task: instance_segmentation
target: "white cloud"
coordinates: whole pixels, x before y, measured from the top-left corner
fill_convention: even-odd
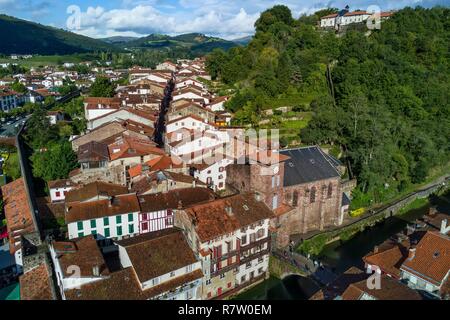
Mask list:
[[[152,33],[179,34],[193,32],[197,32],[220,36],[227,38],[232,38],[238,35],[240,36],[253,33],[254,29],[254,24],[260,13],[248,14],[245,9],[240,8],[236,14],[226,14],[216,11],[212,11],[202,14],[182,14],[168,15],[161,12],[152,6],[146,5],[140,5],[129,9],[116,9],[107,11],[102,7],[89,7],[86,11],[81,13],[81,28],[73,31],[92,37],[104,37],[111,34],[118,35],[146,35]]]
[[[160,0],[123,0],[121,9],[106,10],[102,7],[90,7],[82,13],[81,22],[81,29],[74,31],[93,37],[103,37],[111,35],[125,35],[139,36],[153,33],[178,34],[196,32],[222,37],[226,39],[231,39],[248,35],[254,33],[254,24],[262,11],[279,3],[287,5],[291,10],[295,18],[303,14],[310,14],[318,10],[328,7],[343,8],[349,0],[306,0],[302,1],[294,0],[277,1],[261,0],[179,0],[177,7]],[[378,4],[382,10],[389,10],[393,8],[399,8],[408,5],[412,6],[423,3],[437,3],[449,0],[399,0],[394,3],[387,0],[379,0]],[[357,5],[353,4],[351,9],[364,9],[373,4],[373,0],[360,0]],[[0,4],[3,2],[12,0],[0,0]]]

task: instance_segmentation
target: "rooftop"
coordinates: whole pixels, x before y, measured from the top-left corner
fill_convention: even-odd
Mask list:
[[[132,265],[141,283],[147,282],[152,279],[193,264],[197,262],[195,255],[189,246],[181,230],[175,229],[167,229],[150,233],[123,240],[117,242],[117,244],[125,248]]]
[[[230,233],[247,226],[265,219],[269,219],[273,217],[272,211],[261,201],[257,201],[253,194],[241,194],[217,200],[203,204],[195,205],[185,210],[192,220],[196,231],[199,237],[202,242],[208,241],[225,234]]]
[[[312,146],[310,147],[300,148],[294,149],[280,150],[280,154],[287,156],[291,159],[285,162],[284,179],[284,187],[295,185],[338,177],[340,177],[339,171],[336,169],[337,160],[326,154],[317,146]]]
[[[95,198],[99,196],[115,196],[128,193],[128,189],[123,186],[109,183],[97,181],[79,187],[75,189],[70,190],[66,195],[65,200],[66,203],[75,202],[83,202]]]
[[[65,218],[67,224],[75,222],[94,219],[122,214],[126,214],[140,211],[139,203],[135,194],[128,194],[126,195],[120,195],[112,197],[112,199],[98,200],[90,202],[74,202],[67,205],[67,210]]]
[[[409,257],[402,263],[401,270],[411,273],[423,279],[436,285],[440,285],[444,280],[450,269],[450,242],[449,237],[438,232],[432,231],[428,231],[422,238],[417,245],[415,249],[415,254],[411,257]]]

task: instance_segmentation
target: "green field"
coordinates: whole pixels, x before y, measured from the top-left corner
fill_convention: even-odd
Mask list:
[[[64,63],[79,63],[83,61],[89,60],[90,57],[86,55],[54,55],[48,56],[36,55],[31,58],[27,59],[20,59],[16,60],[8,58],[0,58],[0,63],[7,63],[18,64],[28,68],[43,66],[49,65],[50,66],[55,66],[60,65]]]

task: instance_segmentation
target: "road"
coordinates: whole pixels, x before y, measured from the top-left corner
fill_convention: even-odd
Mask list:
[[[5,136],[12,137],[16,135],[20,127],[30,116],[31,115],[26,115],[28,116],[21,116],[17,118],[17,120],[12,121],[8,121],[0,125],[0,134],[1,136]]]
[[[172,80],[169,84],[169,89],[162,102],[158,120],[156,124],[155,131],[155,142],[161,147],[165,146],[164,145],[164,139],[166,116],[166,114],[169,108],[171,99],[172,97],[172,93],[174,86],[173,82]]]

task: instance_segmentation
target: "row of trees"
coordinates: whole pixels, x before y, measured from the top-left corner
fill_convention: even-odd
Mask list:
[[[263,13],[256,23],[256,35],[247,48],[234,48],[227,52],[215,51],[208,57],[207,65],[213,77],[236,86],[237,94],[227,103],[227,107],[234,112],[241,123],[256,124],[260,110],[271,107],[277,100],[291,97],[292,105],[306,103],[314,113],[313,119],[300,135],[303,143],[337,145],[342,150],[343,160],[347,163],[351,173],[358,178],[359,192],[370,196],[365,198],[381,201],[387,194],[403,190],[411,183],[419,183],[425,180],[433,167],[448,163],[450,156],[450,89],[449,50],[450,28],[448,17],[450,9],[437,7],[431,9],[407,8],[399,11],[368,37],[363,32],[351,31],[340,37],[331,32],[319,30],[315,27],[318,18],[335,10],[322,11],[310,16],[293,19],[289,9],[283,6],[277,6]]]

